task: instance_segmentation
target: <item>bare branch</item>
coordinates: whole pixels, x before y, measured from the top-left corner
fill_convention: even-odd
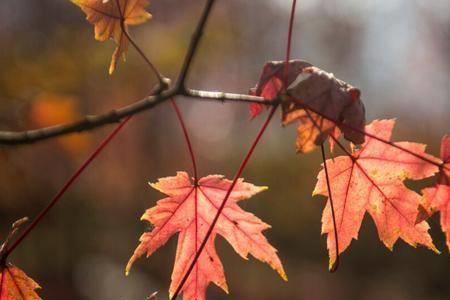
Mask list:
[[[175,90],[168,90],[154,96],[149,96],[139,101],[127,106],[113,110],[107,113],[99,115],[88,115],[82,120],[72,123],[57,125],[34,130],[15,132],[0,132],[0,144],[4,144],[9,145],[30,143],[71,133],[80,132],[93,129],[104,125],[118,122],[123,118],[127,116],[136,114],[144,110],[149,109],[169,98],[175,95]]]
[[[277,99],[271,100],[266,100],[263,98],[258,96],[254,96],[243,94],[230,93],[217,91],[207,91],[191,89],[187,89],[183,91],[181,95],[188,97],[197,98],[201,98],[209,100],[216,100],[224,102],[227,101],[264,104],[270,106],[277,104]]]
[[[241,103],[257,103],[272,106],[279,104],[282,98],[271,100],[266,100],[261,97],[248,95],[215,91],[207,91],[191,89],[178,89],[173,88],[160,92],[153,96],[149,96],[141,100],[129,105],[103,114],[87,116],[78,122],[57,125],[33,130],[21,131],[0,131],[0,145],[7,145],[28,144],[47,139],[74,133],[92,130],[109,124],[116,123],[125,117],[139,113],[150,109],[172,97],[179,96],[183,96],[192,98],[223,102],[230,101]],[[305,110],[311,111],[333,122],[338,125],[344,126],[399,149],[430,163],[434,165],[440,166],[440,163],[412,152],[390,141],[387,141],[376,136],[334,119],[320,112],[305,104],[302,104]],[[449,169],[445,166],[444,169]]]
[[[182,90],[185,88],[185,81],[192,63],[193,58],[197,50],[200,41],[208,18],[211,12],[211,10],[216,0],[207,0],[202,15],[192,36],[190,44],[186,55],[177,81],[176,86]]]
[[[92,130],[106,125],[116,123],[127,116],[134,115],[143,111],[151,109],[157,105],[175,96],[180,95],[190,97],[201,98],[213,101],[230,101],[246,103],[258,103],[271,105],[275,102],[270,102],[261,97],[251,96],[243,94],[203,91],[190,89],[183,93],[173,88],[161,92],[153,96],[149,96],[132,104],[119,108],[103,114],[95,115],[89,115],[77,122],[57,125],[33,130],[21,131],[0,131],[0,145],[7,145],[28,144],[47,139],[74,133]]]

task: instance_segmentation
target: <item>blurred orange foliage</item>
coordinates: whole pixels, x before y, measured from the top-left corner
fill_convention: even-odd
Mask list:
[[[30,121],[34,127],[45,127],[63,123],[76,121],[82,117],[78,109],[77,100],[75,97],[53,93],[40,93],[32,102],[30,112]],[[91,140],[89,136],[85,134],[73,134],[71,135],[62,137],[55,140],[63,149],[66,152],[73,156],[77,156],[81,153],[84,153],[89,147]]]

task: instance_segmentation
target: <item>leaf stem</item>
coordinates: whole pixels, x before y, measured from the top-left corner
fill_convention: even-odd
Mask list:
[[[286,51],[285,61],[284,72],[284,87],[285,91],[288,87],[289,81],[289,63],[291,55],[291,49],[293,30],[293,26],[295,18],[295,14],[297,1],[293,0],[292,3],[289,22],[288,33]]]
[[[194,177],[194,185],[197,185],[198,181],[198,174],[196,160],[191,141],[189,136],[188,131],[186,126],[181,112],[175,100],[176,99],[171,98],[171,103],[174,110],[176,114],[184,135],[185,139],[189,152],[193,167]]]
[[[149,59],[129,34],[126,28],[125,23],[125,17],[123,14],[120,4],[119,0],[116,0],[116,4],[118,8],[120,16],[120,25],[122,33],[125,35],[128,40],[150,68],[157,78],[161,87],[166,86],[166,88],[163,89],[167,88],[168,83],[168,79],[164,77]],[[126,4],[128,2],[125,2],[125,6]]]
[[[185,82],[191,66],[192,64],[193,58],[196,52],[202,36],[207,21],[211,12],[213,6],[216,0],[207,0],[201,17],[194,32],[186,55],[177,81],[176,86],[179,91],[185,91]]]
[[[339,255],[338,236],[336,222],[335,211],[333,201],[331,188],[327,165],[326,160],[325,152],[323,144],[321,144],[321,151],[322,157],[325,173],[327,186],[330,205],[332,216],[334,231],[335,243],[336,259],[332,266],[331,265],[329,269],[332,273],[338,270],[339,262],[340,253]]]

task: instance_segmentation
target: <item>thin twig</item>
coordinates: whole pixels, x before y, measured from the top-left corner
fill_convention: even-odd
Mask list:
[[[91,163],[114,138],[127,123],[131,118],[131,116],[129,116],[121,122],[103,141],[94,151],[75,173],[69,178],[63,186],[56,194],[53,198],[51,202],[47,205],[14,242],[10,247],[8,246],[4,252],[2,259],[6,259],[8,256],[28,235],[44,218],[52,208],[61,198],[67,190]]]
[[[176,114],[184,135],[185,139],[188,149],[193,167],[194,177],[194,181],[195,185],[197,185],[198,179],[198,174],[196,160],[191,141],[188,132],[184,119],[180,110],[175,100],[172,97],[171,102],[172,106]]]
[[[285,62],[284,71],[284,91],[286,91],[288,87],[289,83],[289,77],[288,79],[289,71],[289,63],[291,55],[292,36],[293,32],[293,27],[294,21],[297,2],[296,0],[293,0],[292,3],[290,16],[289,21],[288,34],[286,50]]]
[[[204,30],[207,21],[213,6],[216,0],[207,0],[206,4],[201,17],[194,32],[185,58],[176,85],[181,91],[185,89],[185,81],[188,75],[189,71],[191,67],[193,58],[196,52]]]

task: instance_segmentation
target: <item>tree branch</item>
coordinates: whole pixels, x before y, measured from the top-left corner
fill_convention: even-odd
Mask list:
[[[274,100],[266,100],[262,97],[243,94],[230,93],[226,92],[216,91],[209,91],[190,89],[185,89],[180,95],[193,98],[199,98],[208,100],[226,102],[226,101],[241,102],[248,103],[246,104],[253,103],[264,104],[269,106],[273,106],[277,103],[276,99]]]
[[[206,23],[211,12],[213,6],[216,0],[208,0],[205,5],[203,12],[194,32],[192,36],[190,44],[186,55],[184,60],[183,65],[177,80],[176,85],[177,89],[184,90],[185,88],[185,81],[188,75],[189,70],[191,66],[193,58],[196,52],[202,36]]]
[[[149,96],[141,100],[126,106],[111,111],[103,114],[95,115],[88,115],[83,119],[76,122],[51,126],[38,129],[22,131],[0,131],[0,145],[10,145],[27,144],[72,133],[88,131],[110,124],[120,122],[121,119],[153,108],[157,105],[175,96],[179,95],[194,98],[201,98],[213,101],[231,101],[243,103],[257,103],[271,105],[276,103],[265,100],[261,97],[252,96],[243,94],[239,94],[189,89],[185,91],[178,89],[172,88],[160,92],[153,96]]]

